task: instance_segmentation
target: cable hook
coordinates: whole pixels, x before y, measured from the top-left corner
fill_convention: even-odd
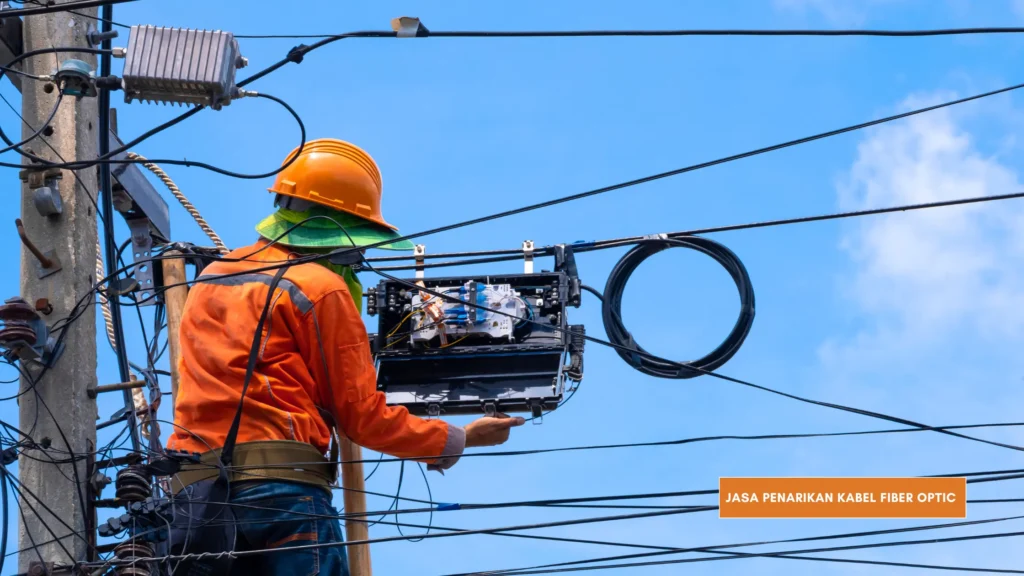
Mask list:
[[[27,236],[21,218],[15,220],[15,222],[20,239],[24,246],[36,257],[40,264],[45,270],[53,267],[54,262],[39,250]]]

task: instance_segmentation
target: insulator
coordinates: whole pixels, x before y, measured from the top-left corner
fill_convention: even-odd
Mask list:
[[[116,497],[120,500],[127,502],[135,502],[142,501],[151,496],[152,492],[146,467],[141,465],[133,465],[120,470],[117,475],[116,482]]]
[[[27,322],[19,321],[8,321],[3,329],[0,329],[0,342],[5,343],[11,343],[19,341],[35,342],[37,336],[35,331]]]
[[[153,548],[143,542],[133,541],[126,541],[116,546],[114,550],[115,557],[119,560],[128,561],[130,562],[138,558],[152,558],[154,554]],[[129,564],[120,564],[115,568],[114,573],[117,576],[151,576],[152,572],[149,562],[136,562]]]

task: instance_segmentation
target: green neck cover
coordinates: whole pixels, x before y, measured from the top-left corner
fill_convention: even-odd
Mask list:
[[[362,285],[352,268],[348,266],[333,264],[326,260],[318,260],[317,262],[343,278],[348,287],[349,291],[360,314],[362,313],[363,291]]]
[[[321,265],[343,278],[354,301],[356,307],[360,314],[362,313],[363,291],[363,287],[357,276],[350,266],[335,264],[326,259],[316,260],[316,263]],[[297,252],[308,254],[326,254],[335,248],[295,248]]]

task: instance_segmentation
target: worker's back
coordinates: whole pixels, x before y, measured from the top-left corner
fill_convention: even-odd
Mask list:
[[[226,259],[246,259],[238,262],[220,261],[208,266],[189,294],[180,331],[181,352],[180,367],[181,378],[175,403],[175,430],[168,443],[169,448],[202,453],[222,446],[238,406],[250,351],[258,320],[267,299],[267,290],[276,270],[255,271],[289,259],[288,251],[261,243],[232,251]],[[318,410],[328,406],[307,364],[310,358],[319,358],[319,349],[314,355],[306,326],[314,303],[325,293],[346,289],[345,281],[319,264],[308,263],[290,266],[278,286],[266,323],[255,370],[246,395],[238,438],[239,443],[261,440],[292,440],[311,444],[324,454],[328,447],[331,432]]]

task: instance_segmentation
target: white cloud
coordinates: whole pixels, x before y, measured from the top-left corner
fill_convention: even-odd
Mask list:
[[[969,347],[1024,336],[1024,204],[1015,200],[864,218],[852,226],[841,242],[854,267],[844,283],[845,296],[854,304],[853,313],[862,327],[853,337],[833,339],[820,349],[824,362],[834,368],[866,363],[890,366],[900,360],[926,360],[953,342]],[[964,117],[943,109],[877,128],[858,147],[857,159],[837,187],[842,209],[861,209],[1014,192],[1022,189],[1015,169],[980,152],[971,134],[964,127]],[[901,105],[906,110],[949,98],[949,94],[927,98],[910,98]]]
[[[775,8],[782,11],[796,13],[800,15],[815,14],[819,15],[833,25],[851,26],[862,25],[868,20],[869,12],[877,7],[902,1],[903,0],[773,0]]]

